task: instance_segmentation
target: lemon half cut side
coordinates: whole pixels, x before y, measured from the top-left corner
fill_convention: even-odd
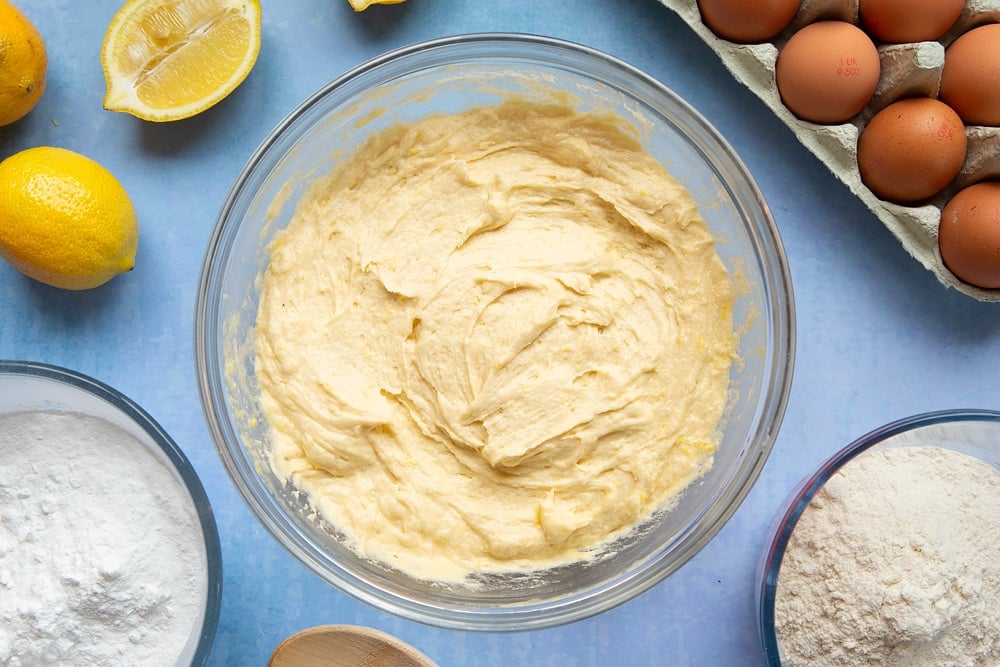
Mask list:
[[[107,87],[103,105],[105,109],[129,113],[142,119],[160,122],[189,118],[213,106],[233,91],[247,76],[255,64],[260,47],[261,8],[259,0],[128,0],[114,16],[106,32],[101,53],[101,60]]]

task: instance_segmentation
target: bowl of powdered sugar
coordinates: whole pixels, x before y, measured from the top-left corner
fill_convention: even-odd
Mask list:
[[[0,665],[200,665],[206,663],[218,620],[221,595],[221,556],[216,526],[206,494],[187,458],[161,427],[138,405],[105,384],[67,369],[32,362],[0,361]]]
[[[867,434],[825,461],[816,473],[801,482],[786,501],[776,519],[760,566],[757,601],[760,636],[767,665],[808,666],[873,665],[919,667],[1000,665],[1000,411],[954,410],[924,414],[894,422]]]

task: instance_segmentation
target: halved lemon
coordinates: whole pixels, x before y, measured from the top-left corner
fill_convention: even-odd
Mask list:
[[[261,9],[259,0],[129,0],[115,14],[105,34],[101,57],[107,88],[103,104],[105,109],[125,112],[149,121],[170,121],[188,118],[209,108],[231,93],[247,76],[255,64],[260,46]]]

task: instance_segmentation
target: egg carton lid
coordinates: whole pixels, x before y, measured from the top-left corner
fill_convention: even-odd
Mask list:
[[[869,208],[897,239],[907,252],[942,283],[980,301],[1000,302],[1000,290],[983,289],[960,281],[944,266],[938,246],[938,227],[942,207],[957,190],[976,181],[1000,177],[1000,127],[967,126],[968,154],[959,176],[944,190],[923,206],[904,206],[879,199],[862,183],[856,160],[858,136],[869,119],[888,104],[907,96],[937,97],[946,46],[963,33],[981,24],[1000,22],[1000,0],[968,0],[957,23],[938,41],[884,45],[878,47],[882,71],[877,89],[869,105],[853,119],[842,124],[822,125],[801,120],[788,111],[781,100],[775,84],[775,65],[780,48],[794,32],[803,26],[818,20],[843,20],[857,25],[859,0],[804,0],[790,24],[772,40],[757,44],[741,44],[718,38],[702,21],[696,0],[660,0],[661,4],[678,14],[705,43],[715,51],[734,78],[753,92],[789,127],[799,141],[816,156]]]

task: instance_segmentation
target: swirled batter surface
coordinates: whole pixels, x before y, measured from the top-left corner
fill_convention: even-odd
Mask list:
[[[421,577],[459,581],[470,573],[532,570],[582,558],[664,506],[711,465],[736,347],[731,280],[690,195],[645,151],[621,118],[576,112],[565,106],[510,102],[384,130],[312,188],[272,247],[258,312],[256,362],[264,409],[273,432],[274,470],[304,491],[321,514],[350,538],[359,552]]]

